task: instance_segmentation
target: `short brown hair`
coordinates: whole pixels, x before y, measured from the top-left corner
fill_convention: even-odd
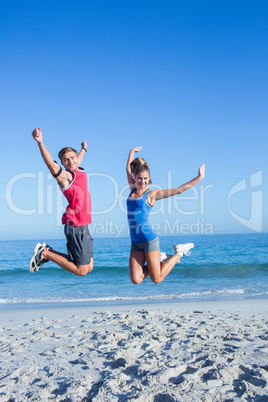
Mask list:
[[[75,152],[77,155],[77,151],[74,149],[70,147],[66,147],[62,149],[61,149],[58,154],[59,159],[62,160],[63,155],[68,152]]]

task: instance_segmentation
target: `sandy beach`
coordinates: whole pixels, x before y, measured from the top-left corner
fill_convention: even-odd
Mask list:
[[[8,310],[0,310],[0,348],[1,352],[0,393],[0,401],[147,401],[160,402],[185,401],[268,401],[268,299],[226,302],[174,303],[103,307],[84,307]]]

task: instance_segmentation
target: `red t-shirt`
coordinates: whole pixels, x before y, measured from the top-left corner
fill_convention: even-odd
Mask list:
[[[86,226],[92,222],[91,215],[91,198],[89,193],[88,184],[88,180],[84,169],[80,168],[77,170],[71,172],[73,176],[73,180],[67,188],[61,189],[68,202],[68,205],[62,217],[62,223],[74,226]]]

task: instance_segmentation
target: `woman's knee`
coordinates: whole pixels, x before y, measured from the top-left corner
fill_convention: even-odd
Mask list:
[[[150,278],[151,279],[153,283],[158,284],[161,282],[162,282],[163,278],[157,275],[158,276],[151,275]]]
[[[136,285],[141,283],[142,282],[144,278],[143,277],[135,276],[131,276],[131,282]]]

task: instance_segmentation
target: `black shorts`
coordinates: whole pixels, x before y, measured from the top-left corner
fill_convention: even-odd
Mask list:
[[[67,240],[67,250],[70,258],[72,262],[73,262],[77,265],[87,265],[91,262],[91,258],[93,258],[93,241],[92,237],[89,232],[88,226],[77,226],[65,225],[64,230],[65,235]]]

